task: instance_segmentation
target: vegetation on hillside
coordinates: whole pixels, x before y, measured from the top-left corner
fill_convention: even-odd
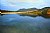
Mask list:
[[[0,9],[1,13],[6,12],[23,12],[19,14],[23,16],[34,16],[32,17],[37,16],[41,16],[46,17],[50,17],[50,7],[45,7],[41,9],[34,8],[24,9],[20,9],[16,11],[9,11],[5,10],[1,10]],[[48,16],[48,14],[49,14],[49,15]]]

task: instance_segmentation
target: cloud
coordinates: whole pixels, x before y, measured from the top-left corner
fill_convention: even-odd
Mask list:
[[[5,1],[12,2],[36,2],[38,0],[7,0]]]
[[[39,1],[35,0],[1,0],[1,4],[5,6],[13,6],[13,7],[18,5],[19,7],[19,4],[22,5],[26,4],[25,5],[29,4],[28,5],[30,4],[33,5],[39,4],[37,5],[42,4],[46,3],[42,0],[37,0]],[[24,3],[24,4],[23,4],[23,3]]]
[[[1,3],[16,3],[14,4],[19,3],[43,3],[45,1],[43,0],[1,0]]]
[[[50,0],[49,1],[48,0],[1,0],[1,2],[0,2],[1,4],[0,5],[4,6],[4,7],[2,7],[3,9],[4,7],[6,8],[6,7],[14,8],[14,9],[16,8],[19,9],[19,8],[32,8],[32,7],[41,8],[41,7],[50,6],[49,3],[50,3]],[[5,7],[5,6],[7,6]]]

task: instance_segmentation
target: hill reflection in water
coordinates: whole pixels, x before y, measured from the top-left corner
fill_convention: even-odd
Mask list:
[[[9,14],[11,15],[6,15],[0,16],[0,29],[1,33],[50,33],[50,18],[44,18],[40,16],[35,17],[25,16],[21,16],[14,14]]]

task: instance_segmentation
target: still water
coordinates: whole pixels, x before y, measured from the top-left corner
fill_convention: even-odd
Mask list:
[[[15,14],[9,14],[11,15],[6,15],[0,16],[0,25],[1,29],[0,27],[2,33],[50,33],[50,18],[45,18],[40,16],[34,17],[26,16],[22,16]],[[4,28],[1,27],[5,26],[4,27]],[[12,28],[12,26],[13,26],[13,27]],[[8,27],[9,27],[9,28],[8,29]],[[4,30],[4,31],[3,32],[3,30]]]

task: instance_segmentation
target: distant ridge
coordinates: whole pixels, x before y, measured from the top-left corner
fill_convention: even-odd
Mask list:
[[[20,12],[23,11],[21,12],[26,11],[30,11],[37,10],[41,10],[50,9],[50,7],[45,7],[41,9],[34,8],[30,8],[26,9],[25,8],[17,10],[19,12]],[[0,11],[7,11],[12,12],[12,11],[6,10],[1,10],[0,8]],[[13,12],[17,12],[15,11],[13,11]]]

